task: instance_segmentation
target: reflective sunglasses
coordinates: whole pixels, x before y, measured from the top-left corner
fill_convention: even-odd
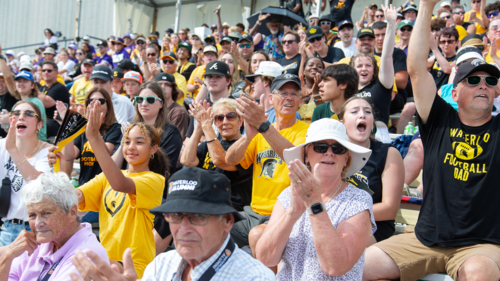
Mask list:
[[[205,214],[196,214],[188,213],[190,214],[174,213],[165,213],[164,216],[166,220],[170,223],[178,224],[182,222],[183,217],[187,217],[187,218],[192,225],[206,225],[211,215]]]
[[[479,85],[482,79],[484,79],[486,85],[492,87],[497,86],[498,82],[498,78],[492,76],[474,75],[475,76],[470,76],[465,79],[470,86],[475,86]]]
[[[96,100],[100,102],[101,105],[104,105],[106,103],[106,99],[104,98],[93,99],[89,98],[88,100],[87,98],[87,103],[89,104],[93,102],[91,101],[96,101]]]
[[[10,116],[21,116],[19,115],[23,114],[28,117],[38,117],[39,115],[34,112],[36,111],[28,110],[23,110],[25,111],[19,110],[14,110],[9,113]]]
[[[316,38],[312,38],[308,40],[310,43],[315,43],[316,41],[320,41],[321,39],[321,37],[314,37]]]
[[[145,97],[137,96],[135,97],[134,98],[136,103],[139,104],[143,104],[144,100],[149,104],[155,104],[156,100],[162,101],[162,99],[158,97],[152,97],[154,96]]]
[[[320,24],[323,25],[331,25],[331,22],[329,21],[321,21]]]
[[[175,61],[173,60],[162,60],[164,64],[174,64]]]
[[[150,57],[155,57],[156,55],[156,53],[148,53],[147,56]]]
[[[457,11],[455,12],[453,13],[455,14],[465,14],[465,11]],[[489,14],[488,17],[490,17]]]
[[[251,47],[251,44],[239,44],[239,47],[243,49],[247,48],[247,49]]]
[[[229,121],[234,121],[238,116],[235,112],[231,112],[226,115],[220,114],[213,117],[215,124],[217,124],[217,125],[223,122],[225,117]]]
[[[327,152],[329,147],[333,148],[332,149],[332,153],[338,155],[342,155],[346,153],[347,151],[347,149],[341,145],[339,144],[334,144],[330,145],[326,143],[313,143],[313,149],[316,153],[320,153],[323,154]]]
[[[55,70],[49,69],[42,69],[42,72],[46,72],[51,73]]]
[[[444,44],[450,44],[450,45],[456,42],[456,40],[440,40],[440,44],[446,45]]]
[[[494,11],[492,12],[487,14],[488,19],[489,18],[498,16],[499,12],[500,11]]]
[[[290,45],[298,41],[294,40],[282,40],[282,45],[290,44]]]

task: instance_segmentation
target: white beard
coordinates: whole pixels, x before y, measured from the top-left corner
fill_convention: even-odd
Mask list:
[[[274,30],[276,31],[270,30],[271,34],[274,35],[278,34],[279,32],[279,30]]]

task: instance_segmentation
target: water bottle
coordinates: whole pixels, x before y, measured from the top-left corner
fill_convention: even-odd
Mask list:
[[[419,126],[415,126],[414,129],[414,135],[418,133],[419,131]]]
[[[406,135],[413,136],[414,132],[414,128],[412,122],[409,122],[407,126],[405,127],[404,131],[404,135]]]
[[[79,186],[79,183],[76,177],[72,177],[71,182],[72,185],[76,188],[80,187]]]
[[[9,129],[10,125],[8,122],[7,124],[3,124],[2,123],[1,128],[6,130],[7,131]],[[3,116],[4,115],[8,114],[7,110],[5,109],[3,109],[2,112]]]

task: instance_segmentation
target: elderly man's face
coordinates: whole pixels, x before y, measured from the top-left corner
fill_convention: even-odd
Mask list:
[[[27,204],[27,209],[30,226],[34,233],[38,243],[45,243],[52,242],[59,246],[65,243],[67,241],[63,241],[69,236],[68,232],[74,229],[67,227],[76,221],[77,215],[77,207],[75,204],[67,213],[51,199],[45,197],[40,203]]]
[[[270,26],[270,30],[271,32],[275,32],[279,31],[279,23],[270,23],[269,28]]]
[[[176,249],[180,256],[188,261],[196,261],[199,263],[205,260],[215,253],[221,246],[228,233],[232,227],[234,220],[231,215],[223,215],[221,220],[218,220],[217,216],[211,215],[206,225],[195,225],[191,224],[187,217],[183,217],[181,223],[174,223],[170,222],[170,226]]]
[[[491,21],[490,22],[489,28],[487,32],[487,36],[490,41],[495,40],[498,42],[500,39],[500,19],[496,19]]]
[[[480,76],[481,78],[479,85],[473,86],[469,85],[465,80],[461,82],[457,85],[457,88],[452,90],[452,97],[454,101],[456,101],[459,107],[465,109],[469,112],[473,111],[478,112],[486,113],[491,111],[493,104],[494,99],[498,96],[498,86],[490,86],[486,85],[484,77],[491,76],[489,73],[482,71],[474,72],[468,76]]]
[[[300,105],[302,99],[301,96],[301,92],[297,85],[293,82],[289,82],[282,86],[277,92],[270,95],[270,102],[274,107],[277,115],[287,116],[295,116],[296,113]]]

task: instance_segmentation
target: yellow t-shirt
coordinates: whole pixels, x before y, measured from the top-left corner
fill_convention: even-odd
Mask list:
[[[460,25],[456,25],[455,28],[458,32],[459,36],[459,41],[461,41],[466,35],[467,37],[467,32],[464,27]]]
[[[489,63],[495,63],[490,54],[491,51],[491,47],[485,59],[486,62]],[[497,56],[500,56],[500,51],[497,51]]]
[[[152,262],[156,255],[153,232],[153,222],[154,216],[148,210],[160,205],[162,198],[165,182],[165,177],[150,171],[139,173],[128,173],[125,169],[122,173],[133,180],[136,186],[136,195],[113,191],[103,172],[79,188],[83,193],[85,201],[79,204],[79,210],[99,212],[100,231],[99,236],[102,245],[106,250],[110,260],[122,261],[123,252],[130,247],[135,269],[140,280],[147,265]]]
[[[486,30],[485,28],[484,28],[476,22],[475,21],[476,30],[476,34],[481,34],[487,31]],[[471,12],[473,12],[472,10],[467,12],[466,12],[464,16],[464,22],[469,22]],[[476,18],[482,19],[481,18],[480,11],[477,11],[476,14]]]
[[[311,97],[309,103],[305,104],[301,104],[298,111],[301,117],[301,120],[306,123],[310,124],[314,110],[316,107],[316,103],[314,102],[314,98]]]
[[[351,58],[353,57],[347,57],[349,58],[344,58],[339,61],[338,64],[350,64]],[[377,64],[380,70],[380,64],[381,58],[379,56],[375,55],[374,56],[375,60],[376,58]],[[398,92],[395,80],[394,81],[393,88],[392,90],[397,93],[399,93]]]
[[[284,189],[290,185],[288,165],[278,155],[271,147],[262,134],[258,133],[252,140],[245,152],[245,158],[240,164],[243,168],[248,169],[253,163],[253,181],[251,205],[252,209],[259,214],[265,216],[270,216],[278,197]],[[305,138],[309,124],[299,120],[291,127],[282,130],[278,133],[296,146],[305,142]]]
[[[198,77],[202,80],[204,80],[203,75],[205,74],[206,70],[205,71],[206,66],[205,65],[201,65],[194,69],[187,83],[190,84],[194,85],[195,84],[194,77]],[[193,98],[197,98],[196,97],[199,91],[199,89],[198,88],[195,92],[191,93]]]
[[[185,77],[177,72],[176,71],[173,75],[175,79],[177,86],[183,93],[183,96],[178,98],[176,102],[180,105],[184,107],[184,103],[183,103],[185,96],[186,98],[187,90],[187,85]]]
[[[91,80],[85,81],[85,80],[84,76],[75,81],[74,83],[69,91],[71,95],[75,96],[75,103],[78,104],[84,104],[85,102],[85,97],[88,91],[90,91],[93,87]]]

